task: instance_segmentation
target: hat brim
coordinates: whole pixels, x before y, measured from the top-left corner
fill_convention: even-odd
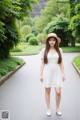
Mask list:
[[[52,38],[56,38],[59,44],[61,41],[60,37],[50,36],[48,36],[47,39]]]

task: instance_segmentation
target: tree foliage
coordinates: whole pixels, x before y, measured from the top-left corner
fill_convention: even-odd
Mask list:
[[[39,33],[36,37],[37,38],[39,42],[44,42],[46,37],[47,37],[47,35],[43,33]]]
[[[66,7],[63,3],[58,3],[57,0],[52,1],[54,0],[49,0],[46,4],[45,8],[41,11],[41,16],[40,17],[36,17],[35,20],[35,27],[36,31],[41,32],[42,32],[45,27],[46,27],[49,22],[51,22],[52,18],[57,16],[57,14],[61,14],[62,12],[66,17],[67,13],[66,15],[67,12],[65,11],[67,11],[69,7],[69,3],[66,3]]]
[[[21,35],[23,40],[25,40],[26,35],[30,34],[32,31],[31,27],[28,25],[26,25],[22,27],[20,31]]]
[[[68,30],[69,20],[66,18],[65,18],[63,14],[61,14],[59,15],[52,20],[47,26],[44,30],[47,34],[51,33],[52,32],[56,33],[61,39],[62,41],[61,42],[61,46],[68,46]]]
[[[20,27],[23,27],[24,25],[28,25],[32,27],[33,23],[33,20],[29,17],[25,17],[23,21],[21,21]]]
[[[3,59],[1,58],[5,58],[9,57],[9,55],[11,48],[19,42],[19,31],[18,27],[16,23],[16,19],[18,19],[22,20],[24,16],[29,16],[31,9],[32,11],[31,5],[32,3],[36,3],[38,1],[36,0],[0,0],[0,58]]]
[[[69,26],[72,31],[72,35],[76,38],[80,38],[80,4],[78,4],[76,5],[74,10],[75,14],[71,19],[70,24],[70,26]]]

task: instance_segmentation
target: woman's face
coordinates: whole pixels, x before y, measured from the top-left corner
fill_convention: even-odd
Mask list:
[[[56,42],[55,38],[50,38],[49,40],[49,44],[52,48],[54,46]]]

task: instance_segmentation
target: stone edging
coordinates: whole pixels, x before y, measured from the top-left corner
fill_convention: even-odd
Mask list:
[[[1,85],[9,78],[17,71],[26,63],[24,61],[24,63],[18,66],[15,70],[10,72],[6,75],[2,77],[1,77],[0,81],[0,85]]]
[[[73,65],[77,72],[78,72],[78,73],[80,77],[80,71],[77,66],[76,66],[74,62],[72,62]]]

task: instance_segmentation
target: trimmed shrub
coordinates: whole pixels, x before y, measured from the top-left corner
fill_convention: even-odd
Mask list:
[[[40,43],[41,42],[44,41],[47,35],[42,33],[39,33],[36,37]]]
[[[31,37],[28,42],[29,42],[30,45],[38,45],[39,44],[37,39],[35,37]]]
[[[34,34],[30,34],[26,35],[25,39],[26,37],[26,42],[28,42],[28,41],[31,37],[35,37]]]

